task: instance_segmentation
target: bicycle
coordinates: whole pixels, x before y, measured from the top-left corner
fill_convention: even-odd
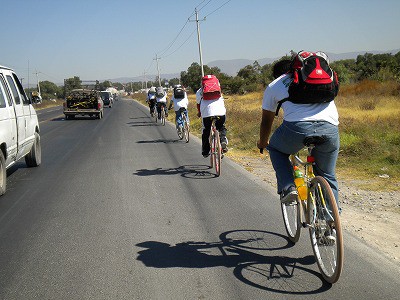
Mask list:
[[[298,195],[296,203],[290,204],[281,203],[281,209],[285,227],[288,237],[291,242],[295,243],[299,240],[301,228],[309,228],[310,239],[316,261],[322,276],[327,283],[334,283],[339,279],[343,266],[344,255],[343,238],[338,207],[333,192],[327,181],[321,176],[315,176],[314,171],[315,160],[312,155],[312,151],[315,146],[323,142],[324,138],[319,136],[306,137],[303,143],[308,152],[305,161],[301,158],[299,153],[290,155],[290,160],[293,166],[304,167],[304,179],[306,187],[306,197],[300,197],[300,187],[297,187],[298,191]]]
[[[216,127],[216,121],[219,117],[213,116],[215,117],[211,117],[212,123],[211,122],[210,138],[209,136],[210,144],[210,166],[211,168],[215,167],[216,175],[216,176],[220,176],[221,172],[221,167],[222,151],[219,132]]]
[[[178,128],[177,131],[179,139],[181,139],[181,141],[184,137],[187,144],[188,143],[190,138],[189,139],[189,134],[190,130],[186,115],[186,109],[184,108],[180,108],[179,110],[183,125],[182,131],[181,132]]]

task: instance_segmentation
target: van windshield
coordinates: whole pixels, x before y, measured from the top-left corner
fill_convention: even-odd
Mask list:
[[[107,100],[109,99],[109,93],[105,92],[101,92],[102,97]]]

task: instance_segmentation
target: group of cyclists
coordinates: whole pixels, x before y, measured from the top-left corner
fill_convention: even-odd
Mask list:
[[[309,225],[314,252],[323,277],[330,283],[336,282],[340,275],[343,261],[342,237],[338,215],[340,211],[337,181],[335,171],[339,150],[338,111],[334,101],[339,89],[337,75],[329,66],[329,60],[325,53],[301,51],[289,59],[282,59],[273,66],[273,80],[266,88],[263,95],[261,120],[259,130],[259,138],[256,144],[260,151],[267,149],[276,177],[277,187],[285,223],[289,236],[294,236],[292,229],[300,229],[299,215],[288,217],[288,212],[294,212],[294,208],[298,209],[299,198],[298,191],[294,181],[294,166],[289,156],[300,151],[304,146],[308,146],[310,153],[306,160],[311,159],[314,177],[306,184],[310,190],[306,200],[313,199],[315,203],[307,202],[310,210],[314,212]],[[222,152],[228,152],[225,122],[226,118],[226,110],[219,82],[214,75],[202,76],[202,86],[196,91],[197,116],[202,118],[202,156],[206,159],[210,154],[210,130],[213,120],[219,133]],[[182,129],[182,119],[181,110],[184,109],[187,121],[188,96],[182,85],[176,85],[170,102],[169,109],[173,106],[176,114],[176,128],[179,134]],[[159,118],[162,105],[167,110],[166,93],[161,89],[152,87],[147,96],[151,115],[156,105]],[[281,106],[283,110],[283,121],[272,134],[272,126]],[[321,260],[319,247],[329,254]],[[321,182],[320,188],[315,188],[315,182]],[[330,247],[329,252],[323,247]]]
[[[211,119],[214,115],[219,117],[216,123],[216,126],[220,133],[222,151],[225,153],[228,151],[228,140],[226,136],[226,129],[225,124],[226,116],[226,110],[222,94],[218,94],[214,99],[208,100],[204,100],[203,95],[203,87],[200,87],[196,93],[196,99],[198,111],[197,116],[202,118],[202,153],[203,157],[208,157],[210,154],[210,146],[209,139],[211,123]],[[161,116],[161,107],[163,107],[168,117],[168,112],[173,106],[175,113],[175,121],[178,134],[182,132],[183,128],[183,122],[181,113],[182,109],[186,115],[186,119],[189,124],[188,107],[189,102],[186,90],[182,85],[179,84],[174,86],[172,95],[169,106],[167,106],[167,92],[161,87],[151,87],[147,94],[146,101],[149,106],[151,115],[154,116],[156,109],[159,120]]]

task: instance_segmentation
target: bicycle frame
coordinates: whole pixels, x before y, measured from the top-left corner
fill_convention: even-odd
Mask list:
[[[292,165],[302,166],[304,169],[304,176],[307,186],[308,192],[307,202],[304,200],[298,200],[299,205],[303,208],[300,210],[304,213],[300,216],[300,220],[303,227],[308,227],[313,226],[313,223],[316,217],[316,212],[314,211],[312,220],[308,219],[309,214],[307,212],[310,205],[315,203],[315,200],[309,192],[311,181],[315,176],[314,172],[313,167],[315,163],[315,160],[311,153],[315,145],[312,144],[307,147],[308,154],[307,155],[306,162],[302,160],[299,153],[293,154],[289,157]],[[321,200],[322,204],[326,209],[326,210],[330,216],[329,209],[327,209],[325,200],[322,196]],[[303,222],[304,215],[305,215],[306,222]],[[320,195],[323,195],[322,191]],[[321,189],[321,187],[318,188]]]

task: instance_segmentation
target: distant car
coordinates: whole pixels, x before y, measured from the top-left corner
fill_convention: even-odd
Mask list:
[[[111,92],[107,91],[101,91],[100,93],[103,100],[104,106],[107,106],[111,108],[113,104],[113,97]]]

